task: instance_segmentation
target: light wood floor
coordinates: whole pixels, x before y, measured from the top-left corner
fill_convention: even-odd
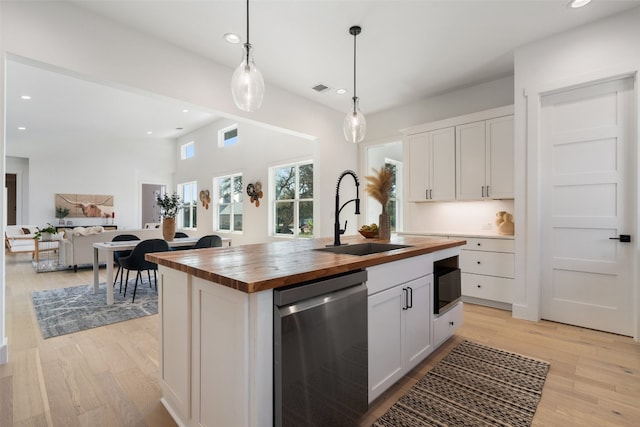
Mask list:
[[[152,316],[45,340],[41,338],[30,301],[30,292],[37,290],[91,283],[93,274],[90,269],[77,272],[34,273],[29,255],[7,255],[6,282],[7,329],[10,363],[0,366],[0,426],[176,426],[159,401],[160,393],[158,382],[158,317]],[[533,426],[640,426],[640,345],[630,338],[548,322],[536,323],[512,319],[509,313],[499,310],[466,304],[464,325],[456,335],[395,386],[376,401],[360,425],[367,427],[463,338],[551,362],[551,367],[534,421]]]

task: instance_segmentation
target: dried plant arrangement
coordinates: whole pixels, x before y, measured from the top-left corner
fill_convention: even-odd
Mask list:
[[[365,177],[367,181],[365,189],[369,195],[378,201],[385,209],[389,201],[391,189],[392,189],[394,176],[392,172],[383,166],[378,170],[372,167],[373,174]]]

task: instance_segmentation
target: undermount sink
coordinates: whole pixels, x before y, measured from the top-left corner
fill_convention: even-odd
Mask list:
[[[406,245],[379,243],[364,243],[360,244],[350,244],[338,246],[330,246],[323,248],[319,248],[314,250],[334,253],[361,256],[384,252],[410,247],[411,246]]]

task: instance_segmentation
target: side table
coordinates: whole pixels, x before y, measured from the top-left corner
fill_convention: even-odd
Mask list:
[[[36,272],[50,271],[54,271],[58,270],[59,262],[59,258],[60,240],[45,240],[35,239],[34,244],[34,257],[36,264]]]

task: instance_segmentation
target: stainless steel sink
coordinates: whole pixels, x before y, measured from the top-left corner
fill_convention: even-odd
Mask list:
[[[364,243],[360,244],[352,244],[337,246],[330,246],[323,248],[315,249],[320,251],[351,255],[362,256],[410,247],[411,246],[406,245],[379,243]]]

